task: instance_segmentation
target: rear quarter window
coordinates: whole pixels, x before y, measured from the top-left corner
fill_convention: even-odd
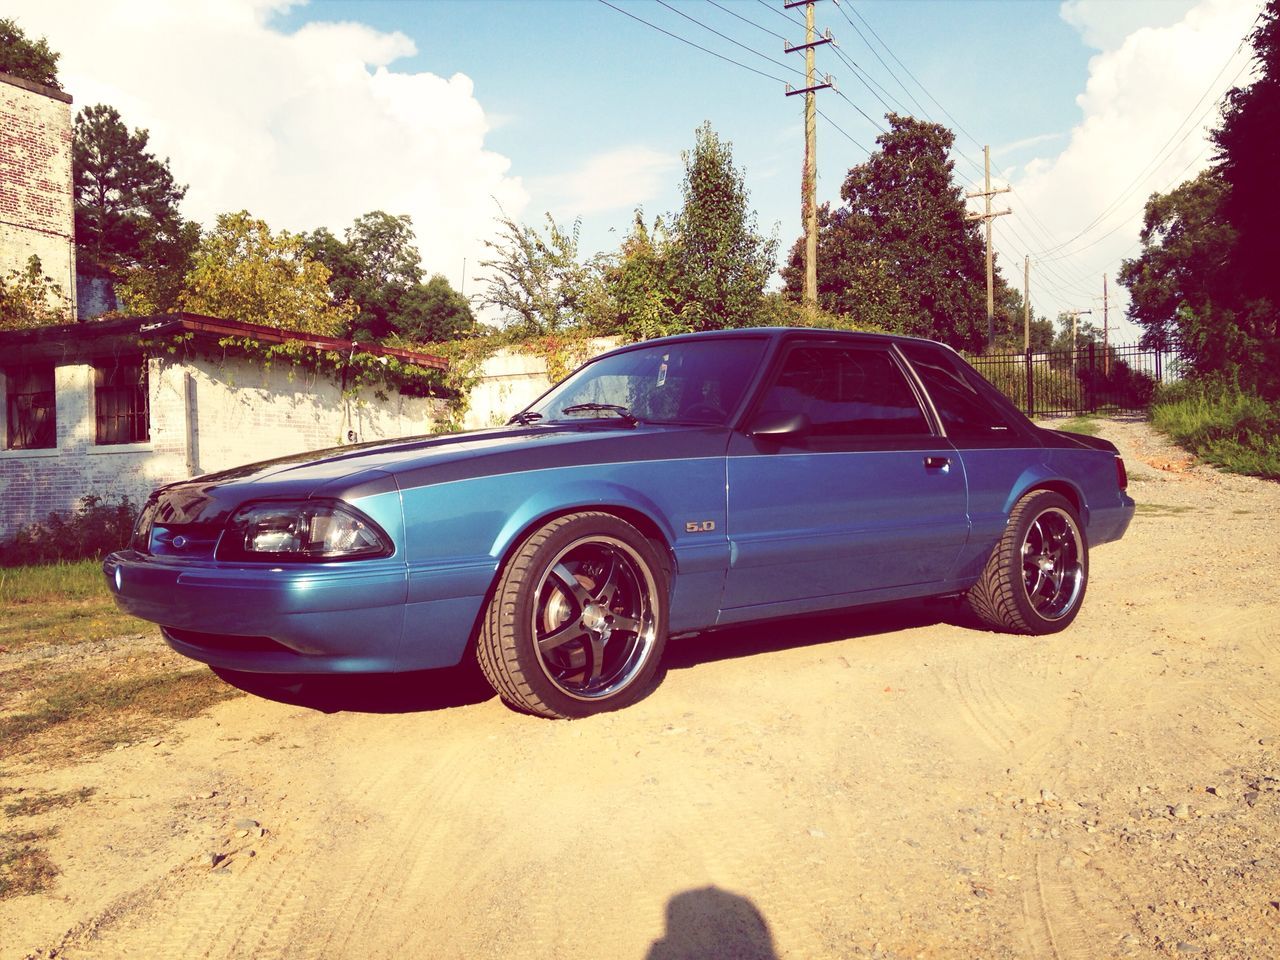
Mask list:
[[[1010,445],[1021,441],[1022,433],[1017,424],[978,390],[959,361],[945,350],[923,343],[908,343],[899,345],[930,395],[948,437],[954,442],[990,445]]]

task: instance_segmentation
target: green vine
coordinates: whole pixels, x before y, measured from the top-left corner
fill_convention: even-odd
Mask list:
[[[140,337],[140,345],[150,356],[168,355],[177,359],[199,357],[219,364],[229,383],[233,380],[227,363],[232,359],[246,360],[267,372],[276,366],[284,367],[290,382],[300,372],[326,377],[339,386],[344,398],[357,398],[362,391],[369,390],[380,400],[387,399],[389,388],[408,396],[435,398],[442,401],[443,415],[433,419],[432,433],[445,433],[462,431],[474,389],[483,379],[484,364],[503,348],[541,357],[552,383],[562,379],[593,354],[593,339],[589,333],[569,332],[530,336],[527,332],[501,331],[482,336],[439,343],[418,344],[391,339],[386,346],[437,355],[449,361],[446,371],[417,365],[397,357],[353,349],[347,351],[315,349],[299,339],[266,344],[250,336],[227,336],[216,340],[216,345],[189,332],[161,339]]]

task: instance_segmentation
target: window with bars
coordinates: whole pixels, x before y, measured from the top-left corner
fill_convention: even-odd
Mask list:
[[[146,442],[150,439],[147,370],[145,359],[133,358],[95,363],[95,401],[96,443],[102,445]]]
[[[6,448],[11,449],[44,449],[56,447],[56,402],[53,365],[49,364],[32,366],[5,371],[6,395]]]

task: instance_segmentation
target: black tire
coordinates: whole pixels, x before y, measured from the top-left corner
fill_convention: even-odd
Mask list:
[[[643,697],[653,686],[667,633],[670,576],[661,548],[630,524],[609,513],[583,512],[556,518],[523,540],[499,574],[492,601],[481,622],[476,655],[487,680],[502,699],[519,710],[550,718],[576,718],[624,707]]]
[[[999,631],[1037,635],[1062,631],[1074,620],[1084,599],[1088,577],[1088,548],[1085,534],[1074,507],[1066,498],[1049,490],[1031,491],[1014,506],[1002,536],[991,555],[981,576],[965,595],[968,607],[983,623]]]

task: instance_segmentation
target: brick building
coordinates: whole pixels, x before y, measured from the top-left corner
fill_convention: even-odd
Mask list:
[[[52,279],[66,296],[68,309],[74,312],[76,297],[72,163],[72,96],[51,87],[0,73],[0,275],[25,269],[32,254],[40,259],[44,274]]]
[[[351,392],[333,377],[303,365],[271,364],[220,347],[229,338],[251,338],[261,344],[291,343],[300,350],[345,355],[354,347],[347,341],[186,314],[152,318],[128,318],[0,333],[0,541],[52,511],[69,512],[85,494],[114,499],[127,495],[136,504],[162,484],[256,461],[349,443],[427,433],[440,412],[438,399],[403,395],[392,386]],[[436,356],[361,344],[360,352],[390,357],[422,367],[444,369],[447,362]]]

